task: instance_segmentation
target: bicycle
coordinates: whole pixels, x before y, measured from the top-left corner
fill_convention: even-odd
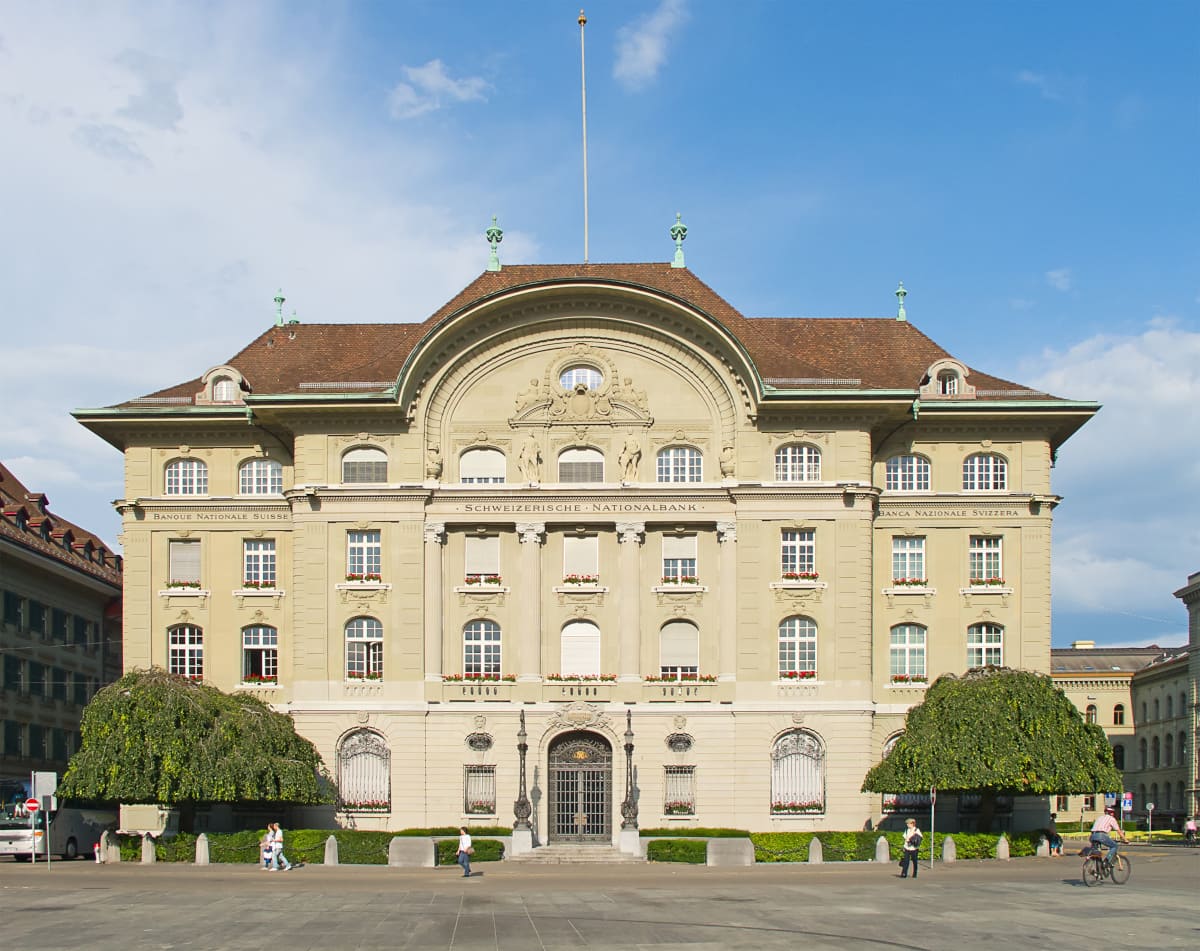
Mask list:
[[[1127,882],[1131,874],[1131,860],[1123,853],[1118,852],[1112,861],[1104,855],[1103,847],[1089,846],[1083,852],[1082,878],[1085,886],[1100,885],[1105,878],[1111,880],[1114,884],[1121,885]]]

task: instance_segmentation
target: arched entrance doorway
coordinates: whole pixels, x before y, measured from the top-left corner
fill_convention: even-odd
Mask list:
[[[584,731],[575,731],[558,736],[550,746],[548,766],[549,820],[549,842],[612,843],[612,747],[603,736]]]

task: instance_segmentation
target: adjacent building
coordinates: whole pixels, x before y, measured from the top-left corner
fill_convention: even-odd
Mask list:
[[[884,754],[931,678],[988,663],[1050,671],[1051,466],[1062,445],[1098,408],[994,377],[941,348],[907,320],[901,286],[897,315],[879,318],[747,318],[684,267],[681,249],[673,263],[499,266],[494,231],[490,268],[420,324],[303,324],[281,318],[222,365],[198,368],[196,378],[115,406],[78,411],[77,419],[124,453],[125,668],[156,666],[269,700],[317,745],[338,781],[338,820],[371,829],[513,820],[513,802],[527,794],[536,840],[611,843],[634,806],[642,827],[676,824],[770,829],[857,828],[927,802],[861,793],[864,771]],[[949,825],[974,804],[940,797]]]

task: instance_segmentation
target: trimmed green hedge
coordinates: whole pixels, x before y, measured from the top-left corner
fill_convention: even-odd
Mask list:
[[[822,857],[825,862],[848,861],[874,861],[876,840],[882,835],[888,840],[890,854],[898,860],[902,849],[903,833],[898,831],[862,831],[858,832],[825,832],[757,833],[749,835],[755,847],[756,863],[803,862],[808,861],[809,845],[813,838],[819,838],[822,845]],[[958,860],[995,858],[998,835],[971,833],[956,833],[951,836],[954,840]],[[1009,836],[1010,856],[1017,857],[1034,855],[1041,832],[1034,831]],[[918,853],[920,858],[928,860],[933,837],[926,833]],[[940,857],[945,835],[938,833],[936,837],[936,854]]]
[[[641,829],[639,833],[641,837],[688,838],[698,837],[709,838],[750,838],[750,831],[730,828],[703,828],[681,827],[673,828]]]
[[[503,843],[494,839],[480,839],[473,836],[471,841],[475,852],[470,858],[471,863],[498,861],[503,859]],[[441,840],[437,842],[436,865],[456,865],[457,845],[457,838],[450,840]]]
[[[649,843],[647,847],[647,860],[653,862],[668,862],[692,864],[706,864],[707,841],[690,838],[678,839],[657,839]]]

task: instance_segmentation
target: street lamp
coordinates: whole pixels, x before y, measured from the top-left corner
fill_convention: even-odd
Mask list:
[[[622,819],[622,830],[638,830],[638,808],[634,794],[633,786],[632,756],[634,749],[634,734],[632,730],[631,711],[627,710],[627,726],[624,736],[624,749],[626,756],[626,791],[625,798],[621,806]]]
[[[517,747],[519,754],[519,788],[518,797],[514,803],[514,809],[515,821],[513,826],[514,830],[531,830],[530,818],[532,811],[531,804],[526,791],[526,756],[528,748],[525,724],[525,712],[521,709],[520,716],[520,726],[517,737],[518,741]]]

